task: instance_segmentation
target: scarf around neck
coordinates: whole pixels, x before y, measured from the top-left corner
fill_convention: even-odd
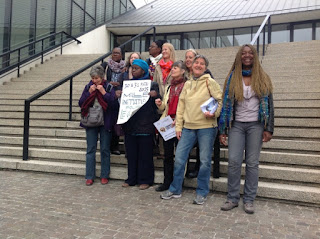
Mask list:
[[[159,55],[155,57],[151,56],[150,55],[150,60],[153,65],[156,66],[161,59],[162,58],[162,54],[159,54]]]
[[[180,79],[173,79],[170,86],[170,89],[168,103],[168,115],[169,115],[173,118],[175,118],[176,112],[180,94],[183,88],[184,84],[185,83],[183,78],[178,78]]]
[[[120,60],[120,62],[117,62],[113,61],[110,57],[107,61],[108,67],[110,67],[110,68],[113,72],[120,73],[125,66],[125,62],[124,60]]]
[[[159,62],[159,64],[161,68],[163,79],[163,83],[165,83],[169,74],[171,70],[172,64],[173,66],[173,61],[169,60],[171,61],[165,62],[162,58]]]
[[[94,90],[84,102],[81,107],[81,115],[83,116],[87,116],[89,111],[89,108],[93,106],[96,97],[103,110],[106,111],[108,106],[107,102],[104,101],[103,96],[99,90]],[[103,80],[101,84],[99,85],[104,85],[106,81],[107,80]],[[92,80],[89,85],[89,86],[93,85],[93,84]]]

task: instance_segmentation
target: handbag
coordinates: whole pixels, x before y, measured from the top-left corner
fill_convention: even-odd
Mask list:
[[[90,127],[96,127],[104,125],[104,120],[103,109],[101,105],[96,105],[94,106],[89,108],[88,115],[86,116],[81,116],[81,122],[83,126]]]

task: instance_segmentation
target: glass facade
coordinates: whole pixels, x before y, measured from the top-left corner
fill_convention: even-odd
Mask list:
[[[294,39],[292,40],[296,42],[303,41],[308,41],[312,40],[312,23],[308,23],[306,24],[298,24],[294,25],[293,37]]]
[[[22,0],[0,0],[0,54],[4,53],[45,37],[58,32],[63,31],[76,37],[97,27],[103,24],[107,21],[135,8],[130,0]],[[46,39],[43,43],[39,42],[30,46],[21,49],[21,60],[25,59],[48,48],[59,44],[61,40],[60,36]],[[17,62],[18,52],[0,57],[1,69]]]
[[[290,24],[281,24],[277,25],[273,25],[272,27],[271,36],[271,42],[274,43],[290,42]]]

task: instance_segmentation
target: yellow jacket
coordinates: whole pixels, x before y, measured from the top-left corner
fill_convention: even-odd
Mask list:
[[[182,131],[182,128],[193,129],[201,129],[206,128],[217,127],[217,118],[219,117],[222,106],[222,92],[219,84],[215,80],[211,78],[209,74],[206,74],[195,80],[191,77],[185,84],[183,89],[180,95],[177,109],[176,118],[176,132]],[[211,96],[218,101],[218,107],[215,113],[215,118],[206,118],[200,107],[204,102],[208,100]],[[208,82],[208,88],[206,83],[206,82]]]

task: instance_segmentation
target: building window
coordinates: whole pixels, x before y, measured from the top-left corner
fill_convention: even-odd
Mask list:
[[[293,41],[296,42],[304,41],[308,41],[312,40],[312,23],[307,23],[309,24],[295,24],[294,26],[294,30],[293,37],[294,37]]]
[[[173,45],[175,50],[180,50],[181,40],[181,36],[179,35],[167,35],[167,42],[171,43]]]
[[[249,44],[250,43],[252,38],[251,35],[251,27],[247,27],[249,28],[239,28],[234,30],[234,46],[241,46],[245,44]]]
[[[272,25],[271,39],[271,43],[275,43],[290,42],[290,25],[288,24],[281,24],[277,25]]]
[[[190,49],[188,48],[198,49],[199,47],[199,32],[188,32],[183,34],[183,49]]]
[[[315,38],[316,40],[320,40],[320,22],[316,23]]]
[[[217,48],[224,47],[228,47],[233,46],[233,31],[232,29],[229,29],[225,30],[219,30],[217,31],[216,46]]]
[[[216,31],[207,31],[203,32],[200,32],[200,48],[214,48],[216,44]]]

